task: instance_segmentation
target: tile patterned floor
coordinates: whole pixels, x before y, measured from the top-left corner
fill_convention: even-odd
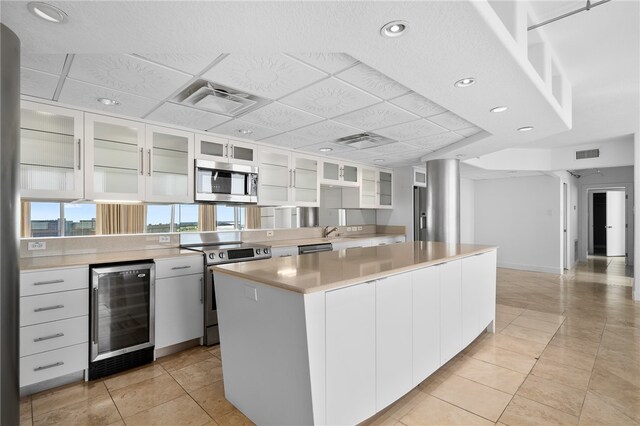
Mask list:
[[[631,301],[631,288],[603,283],[624,285],[625,270],[585,265],[562,276],[502,269],[498,270],[496,334],[484,334],[461,353],[400,400],[366,423],[372,425],[640,425],[640,304]],[[224,398],[223,382],[219,348],[197,347],[159,360],[150,365],[88,384],[78,383],[24,398],[21,402],[21,425],[245,425],[253,424]]]

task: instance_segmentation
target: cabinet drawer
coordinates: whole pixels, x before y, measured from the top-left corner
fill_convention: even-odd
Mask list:
[[[67,347],[20,358],[20,386],[22,387],[68,374],[86,369],[88,364],[88,343],[81,344]]]
[[[31,272],[22,272],[20,275],[20,296],[28,296],[40,294],[80,289],[87,289],[89,286],[89,276],[88,267],[79,267],[81,268],[40,270]]]
[[[20,328],[20,356],[23,357],[60,348],[87,342],[89,325],[88,320],[88,315],[74,318],[34,325]]]
[[[20,298],[20,327],[81,316],[88,315],[88,289],[39,295]]]
[[[173,258],[156,260],[156,279],[192,274],[201,274],[203,271],[203,264],[204,262],[203,255],[195,255],[193,256],[185,256]]]

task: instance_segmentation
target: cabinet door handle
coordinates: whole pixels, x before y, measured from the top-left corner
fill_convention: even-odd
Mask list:
[[[289,181],[288,186],[291,187],[292,187],[292,171],[293,170],[289,169]]]
[[[78,161],[77,166],[78,170],[81,170],[82,158],[82,152],[81,143],[81,139],[79,139],[77,140],[78,152]]]
[[[230,157],[231,158],[235,158],[234,145],[230,145],[229,151]]]
[[[228,157],[228,144],[225,144],[224,147],[223,157]]]
[[[52,306],[45,307],[39,308],[37,308],[32,311],[36,312],[39,312],[53,310],[64,308],[64,305],[56,305]]]
[[[148,176],[151,176],[152,162],[151,153],[151,149],[148,149],[148,172],[147,170]]]
[[[92,324],[92,343],[97,345],[98,339],[98,289],[96,286],[93,290],[92,309],[92,316],[91,320]]]
[[[142,148],[140,148],[140,175],[144,175],[144,149]]]
[[[296,171],[297,170],[293,169],[293,181],[292,185],[295,189],[296,185]]]
[[[52,335],[35,338],[34,337],[33,342],[39,342],[56,338],[63,337],[64,335],[64,333],[57,333],[53,335]]]
[[[178,266],[170,268],[173,270],[176,270],[187,269],[191,267],[190,265],[185,265],[187,266]]]
[[[35,286],[46,285],[51,284],[62,283],[66,280],[62,279],[58,279],[54,280],[44,281],[34,282],[33,285]]]
[[[203,303],[204,299],[204,284],[203,279],[204,278],[200,277],[200,302]]]
[[[32,370],[36,371],[39,371],[55,367],[64,365],[64,362],[60,361],[61,362],[58,362],[51,364],[37,367]]]

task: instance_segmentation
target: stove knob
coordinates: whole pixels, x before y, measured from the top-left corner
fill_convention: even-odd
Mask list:
[[[215,256],[214,253],[210,253],[209,256],[210,259],[214,259]]]
[[[257,256],[258,255],[260,254],[260,249],[256,249],[255,251]]]
[[[264,254],[268,254],[269,253],[269,249],[268,248],[264,248],[263,251]]]
[[[222,259],[223,257],[224,259],[224,253],[222,252],[221,251],[218,255],[218,257]]]

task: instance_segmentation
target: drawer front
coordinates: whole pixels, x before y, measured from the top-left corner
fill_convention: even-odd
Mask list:
[[[159,259],[155,261],[156,265],[156,279],[163,278],[185,275],[195,274],[199,274],[203,273],[203,261],[204,263],[203,255],[195,255],[193,256],[184,256],[166,259]]]
[[[89,294],[88,290],[75,290],[71,291],[32,296],[20,298],[20,327],[75,317],[88,315],[88,300]]]
[[[20,328],[20,356],[22,357],[70,346],[88,342],[88,332],[89,324],[88,315],[79,317],[30,326]]]
[[[22,387],[68,374],[86,369],[88,365],[88,343],[81,344],[50,351],[20,358],[20,386]]]
[[[26,296],[70,290],[85,289],[89,288],[89,274],[88,267],[80,267],[82,268],[40,270],[31,272],[22,272],[20,275],[20,296]]]

